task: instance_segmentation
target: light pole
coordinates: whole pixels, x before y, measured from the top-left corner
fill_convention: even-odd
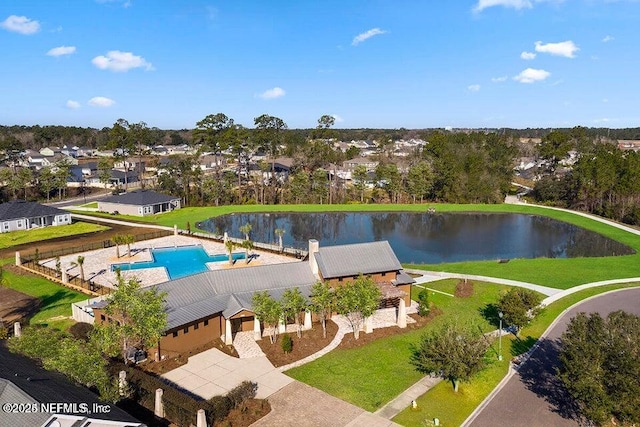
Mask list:
[[[500,311],[498,314],[499,318],[499,349],[498,360],[501,361],[503,360],[502,353],[501,336],[502,338],[502,326],[503,312]]]

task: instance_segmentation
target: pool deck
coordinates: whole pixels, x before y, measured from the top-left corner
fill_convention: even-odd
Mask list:
[[[152,261],[150,249],[181,246],[201,245],[210,256],[219,254],[228,255],[227,251],[223,243],[186,236],[179,235],[159,238],[133,243],[131,247],[131,256],[127,255],[127,245],[120,245],[120,258],[117,257],[115,247],[84,252],[60,257],[61,266],[66,269],[69,277],[79,276],[80,270],[76,263],[78,256],[84,256],[84,268],[85,278],[103,286],[112,287],[117,282],[116,275],[112,270],[112,264]],[[249,254],[256,254],[256,258],[250,260],[248,264],[243,260],[238,260],[231,266],[227,260],[219,262],[212,262],[205,264],[211,270],[234,268],[243,268],[260,265],[285,263],[290,262],[300,262],[294,258],[257,250],[252,250]],[[136,277],[145,286],[150,286],[170,280],[164,267],[121,271],[123,278]],[[55,269],[56,265],[55,259],[42,260],[41,264]],[[234,253],[243,253],[243,249],[235,249]]]

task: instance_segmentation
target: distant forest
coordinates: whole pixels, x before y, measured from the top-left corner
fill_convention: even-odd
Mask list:
[[[105,147],[109,138],[110,127],[99,129],[70,126],[0,126],[0,140],[14,135],[26,148],[39,149],[46,146],[74,145],[95,148]],[[339,141],[364,140],[394,140],[418,138],[426,140],[435,132],[444,132],[445,128],[415,129],[372,129],[368,128],[358,129],[340,129],[332,128],[333,136]],[[572,129],[546,128],[528,128],[524,129],[496,128],[484,129],[453,129],[453,132],[492,132],[501,135],[522,138],[541,138],[554,131],[561,131],[568,132]],[[173,130],[164,130],[156,128],[150,128],[152,136],[151,140],[157,145],[170,145],[191,144],[193,140],[192,136],[193,130],[189,129]],[[640,139],[640,128],[624,128],[620,129],[598,128],[581,128],[586,136],[594,140],[599,138],[617,140],[627,140]],[[284,138],[287,143],[300,143],[310,138],[315,129],[289,129],[284,131]],[[255,129],[248,129],[249,134]]]

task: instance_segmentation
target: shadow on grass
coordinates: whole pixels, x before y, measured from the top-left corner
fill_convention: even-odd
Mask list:
[[[581,421],[579,414],[578,409],[559,379],[556,374],[556,370],[558,365],[559,345],[559,340],[541,339],[538,347],[528,360],[521,365],[518,370],[521,380],[527,388],[549,403],[549,410],[557,414],[566,419]],[[525,340],[521,340],[523,346],[526,345],[531,337],[527,337]]]
[[[73,297],[71,293],[63,289],[58,289],[54,293],[43,296],[40,299],[40,310],[51,309],[58,306],[68,304],[71,298]]]
[[[499,328],[500,321],[499,314],[499,310],[497,304],[490,303],[479,309],[481,316],[494,327]]]
[[[511,355],[515,357],[524,353],[525,353],[531,349],[538,339],[528,336],[525,338],[517,337],[511,341]]]

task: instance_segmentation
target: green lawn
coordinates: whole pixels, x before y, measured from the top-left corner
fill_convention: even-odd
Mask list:
[[[88,208],[97,209],[98,207],[98,202],[92,202],[88,203],[81,205],[81,207]]]
[[[100,225],[82,222],[76,222],[72,224],[61,226],[53,226],[36,229],[20,231],[16,231],[0,234],[0,249],[4,249],[26,243],[42,241],[55,238],[95,232],[109,229],[109,227]]]
[[[170,226],[177,224],[179,228],[186,229],[187,221],[195,231],[195,223],[214,217],[231,213],[288,212],[321,212],[344,211],[357,212],[380,211],[412,211],[423,212],[432,205],[439,212],[498,212],[542,215],[572,224],[601,234],[630,246],[639,253],[633,255],[596,258],[549,259],[515,259],[502,265],[494,261],[466,262],[429,265],[406,265],[413,268],[490,276],[523,281],[563,289],[590,282],[610,279],[640,277],[640,237],[616,228],[572,213],[552,210],[536,206],[501,204],[493,205],[471,204],[409,204],[405,205],[393,204],[350,204],[346,205],[251,205],[184,208],[167,213],[143,218],[138,217],[118,216],[115,217]]]
[[[31,296],[39,298],[41,302],[40,310],[31,318],[31,324],[46,324],[61,328],[74,322],[68,319],[61,319],[61,317],[70,317],[72,314],[71,303],[87,299],[91,297],[64,287],[43,278],[35,276],[26,276],[18,275],[4,269],[3,276],[6,286]],[[14,259],[8,258],[0,261],[1,265],[11,263]]]
[[[613,285],[587,289],[568,296],[551,304],[528,326],[521,331],[521,338],[516,339],[511,335],[503,337],[503,362],[497,362],[494,348],[487,353],[487,359],[490,363],[486,369],[474,376],[470,382],[461,384],[459,392],[454,394],[451,384],[445,381],[438,384],[417,400],[418,409],[407,408],[392,420],[399,424],[409,426],[423,425],[423,421],[439,418],[442,426],[458,426],[463,422],[502,379],[507,372],[507,362],[514,356],[526,352],[562,312],[574,304],[586,298],[616,289],[638,286],[640,283],[622,285]]]
[[[474,296],[466,299],[456,298],[432,292],[429,299],[444,312],[421,330],[416,330],[377,340],[361,348],[346,350],[335,350],[315,361],[286,372],[290,376],[369,411],[376,411],[422,377],[409,362],[411,346],[418,343],[420,337],[424,331],[439,326],[448,321],[453,321],[462,324],[476,324],[485,332],[494,328],[482,317],[481,309],[490,303],[496,302],[500,293],[507,287],[500,285],[476,282]],[[456,280],[444,280],[428,284],[431,288],[450,293],[454,291]]]

